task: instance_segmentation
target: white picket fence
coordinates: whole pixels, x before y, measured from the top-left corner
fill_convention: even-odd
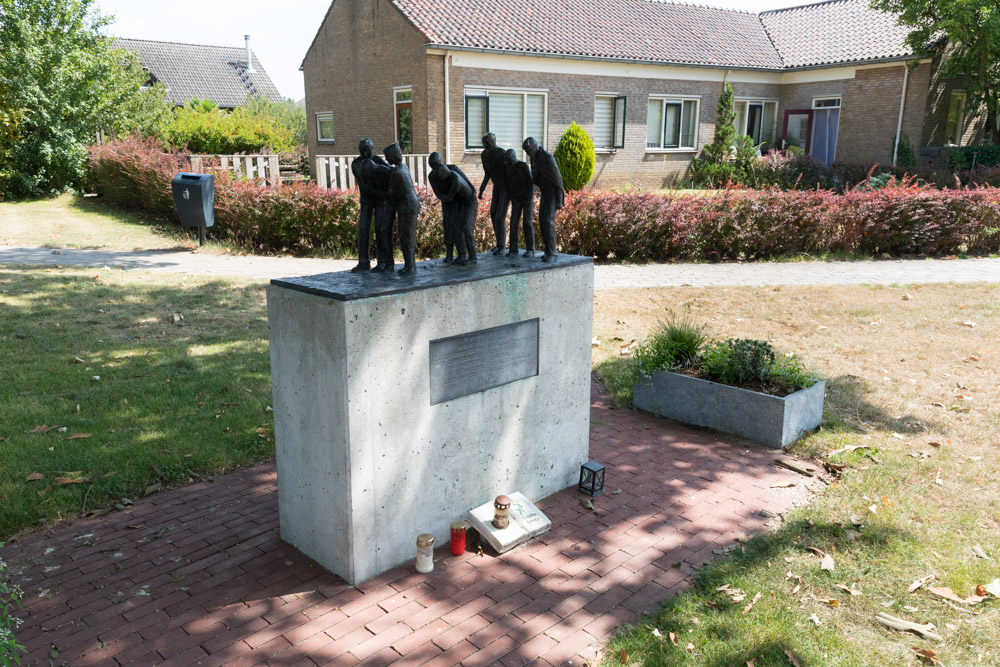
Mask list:
[[[356,155],[323,155],[316,158],[316,168],[314,174],[318,185],[322,188],[351,189],[356,187],[354,176],[351,170],[351,163]],[[409,170],[414,184],[418,186],[426,186],[429,169],[427,161],[429,154],[405,154],[403,159]]]
[[[190,155],[191,166],[192,172],[202,172],[204,166],[213,166],[217,163],[221,168],[234,174],[235,176],[262,181],[265,185],[274,186],[280,184],[280,169],[278,155]]]

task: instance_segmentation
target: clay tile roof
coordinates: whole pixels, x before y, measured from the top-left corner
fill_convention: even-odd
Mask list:
[[[871,9],[866,0],[833,0],[822,3],[761,13],[760,19],[786,67],[801,67],[892,58],[912,55],[912,50],[904,44],[909,28],[898,24],[896,16]]]
[[[431,44],[629,61],[770,69],[780,69],[783,65],[756,15],[748,12],[649,0],[391,0]]]
[[[869,9],[867,0],[838,0],[757,14],[741,11],[656,0],[390,0],[432,45],[614,60],[772,70],[883,59],[912,55],[903,42],[909,30],[898,25],[894,16]]]
[[[220,107],[233,108],[245,104],[249,95],[256,94],[280,102],[280,94],[255,55],[251,52],[255,70],[254,74],[247,73],[245,48],[200,45],[121,38],[116,41],[117,46],[137,52],[141,64],[149,71],[152,81],[163,83],[167,89],[169,98],[177,104],[183,104],[194,98],[211,100]]]

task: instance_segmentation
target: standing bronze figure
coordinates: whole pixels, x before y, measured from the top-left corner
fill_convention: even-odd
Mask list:
[[[481,154],[481,158],[484,174],[484,178],[479,190],[480,199],[488,182],[492,180],[493,186],[490,209],[490,215],[494,230],[496,245],[492,250],[494,256],[502,253],[506,244],[506,221],[510,204],[506,175],[505,152],[503,148],[497,146],[494,133],[488,133],[483,138],[484,149]]]
[[[535,253],[533,221],[534,203],[534,187],[530,168],[527,163],[518,160],[516,152],[512,149],[508,149],[505,154],[506,160],[508,187],[511,203],[510,232],[510,243],[507,255],[518,255],[519,219],[523,231],[525,248],[524,257],[533,257]]]
[[[437,151],[428,156],[428,162],[431,168],[428,179],[435,194],[441,201],[446,249],[445,262],[463,266],[469,262],[477,262],[474,234],[475,219],[478,207],[478,201],[474,185],[464,172],[456,165],[445,165]],[[457,258],[453,257],[453,250],[457,247]]]
[[[550,153],[539,147],[534,138],[529,137],[523,141],[523,148],[530,156],[532,180],[541,192],[539,207],[539,223],[544,249],[543,262],[551,261],[556,255],[556,243],[555,220],[556,211],[564,205],[564,192],[561,175],[554,158]]]
[[[384,161],[378,163],[371,161],[364,164],[362,171],[363,176],[372,190],[375,201],[375,216],[374,216],[377,263],[370,271],[375,272],[392,272],[394,267],[394,252],[393,227],[396,215],[395,209],[387,202],[389,181],[392,170]]]
[[[374,155],[373,142],[367,136],[359,141],[359,156],[352,161],[351,169],[360,192],[360,208],[358,226],[358,265],[352,268],[351,272],[367,271],[370,267],[370,242],[372,222],[377,202],[377,197],[372,184],[366,174],[370,174],[372,170],[369,166],[373,167],[377,164],[386,165],[386,163],[380,156]],[[378,247],[378,228],[376,222],[376,247]]]
[[[402,161],[401,148],[396,142],[384,148],[385,157],[392,168],[389,178],[387,196],[388,201],[396,213],[401,247],[404,260],[404,268],[398,271],[398,275],[407,275],[416,273],[415,260],[416,232],[417,220],[421,207],[408,168]]]

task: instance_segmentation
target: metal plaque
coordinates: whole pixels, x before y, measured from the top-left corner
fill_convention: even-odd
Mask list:
[[[524,321],[437,340],[429,342],[430,384],[430,403],[434,405],[538,375],[539,318]]]

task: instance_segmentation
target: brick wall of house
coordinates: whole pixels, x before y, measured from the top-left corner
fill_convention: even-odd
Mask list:
[[[594,107],[596,93],[614,93],[627,97],[625,147],[612,153],[599,153],[592,187],[613,187],[632,185],[647,188],[662,188],[685,176],[694,151],[652,152],[646,150],[647,103],[650,95],[700,96],[698,131],[698,150],[710,141],[714,133],[716,106],[722,87],[721,83],[709,82],[556,74],[456,67],[450,69],[451,129],[451,159],[478,180],[482,175],[479,151],[465,150],[464,96],[466,87],[481,88],[495,87],[545,90],[548,94],[548,107],[546,149],[553,152],[565,128],[575,121],[589,133],[594,131]],[[778,98],[778,85],[737,83],[733,88],[737,96]]]
[[[946,132],[951,94],[957,91],[966,91],[970,86],[972,77],[961,77],[957,79],[947,79],[940,75],[936,66],[930,79],[922,135],[921,146],[932,147],[942,147],[947,143]],[[983,140],[985,118],[985,113],[965,112],[963,126],[962,146],[979,143]],[[930,159],[926,162],[937,164],[944,161]]]
[[[356,0],[333,3],[304,60],[303,68],[311,161],[318,155],[356,154],[359,140],[366,136],[371,138],[377,152],[395,140],[394,86],[413,86],[413,153],[427,152],[428,110],[425,40],[390,3],[380,0]],[[317,143],[316,114],[323,111],[333,111],[334,143]]]
[[[893,146],[899,115],[899,102],[902,91],[904,64],[893,64],[882,67],[858,69],[854,78],[782,85],[779,109],[779,134],[783,133],[784,114],[786,110],[811,109],[815,97],[842,97],[835,160],[843,162],[891,164]],[[910,72],[903,121],[902,134],[907,136],[914,151],[918,152],[923,130],[923,119],[931,68],[929,64],[922,64]]]

